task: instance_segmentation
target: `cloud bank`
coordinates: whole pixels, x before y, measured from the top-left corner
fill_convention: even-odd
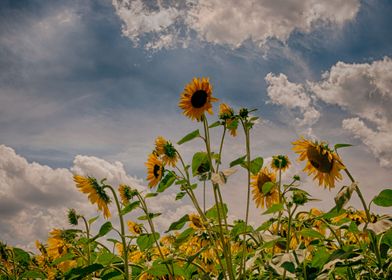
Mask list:
[[[349,132],[364,143],[378,160],[382,167],[392,167],[392,112],[389,108],[392,108],[392,60],[388,56],[380,60],[371,63],[353,64],[338,62],[328,71],[323,74],[320,81],[301,84],[290,83],[284,74],[274,75],[270,73],[265,78],[269,85],[267,92],[272,103],[281,105],[291,110],[299,108],[303,116],[303,122],[310,126],[318,120],[319,115],[317,110],[312,106],[311,99],[313,98],[338,107],[351,117],[342,119],[342,128]],[[308,115],[315,115],[313,121],[308,121]]]
[[[348,0],[343,2],[336,0],[323,2],[312,0],[279,1],[263,0],[240,1],[232,0],[189,0],[182,2],[173,0],[169,1],[119,0],[113,0],[113,5],[117,14],[123,23],[123,35],[131,39],[133,43],[137,44],[148,36],[145,46],[148,49],[154,49],[169,48],[181,46],[187,46],[193,34],[202,41],[210,43],[227,45],[233,48],[239,47],[244,41],[250,40],[261,46],[268,38],[274,38],[285,42],[293,31],[309,32],[318,26],[332,25],[340,28],[346,22],[354,19],[361,5],[358,0]]]

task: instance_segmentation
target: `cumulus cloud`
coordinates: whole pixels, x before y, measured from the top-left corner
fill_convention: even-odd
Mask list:
[[[340,27],[346,22],[355,18],[360,6],[359,0],[351,0],[342,2],[337,0],[322,2],[313,0],[279,1],[263,0],[240,1],[232,0],[188,0],[181,3],[177,1],[166,1],[167,7],[157,0],[153,5],[150,1],[134,0],[113,0],[113,4],[119,17],[123,22],[123,34],[136,43],[146,35],[151,35],[152,42],[145,46],[152,48],[172,47],[180,41],[183,43],[189,40],[189,33],[196,33],[198,38],[209,43],[228,45],[232,47],[237,47],[247,40],[251,40],[261,45],[269,38],[275,38],[282,41],[286,41],[294,30],[309,32],[316,26],[320,24],[333,24]]]
[[[268,86],[267,91],[271,103],[284,106],[285,107],[292,110],[298,110],[302,117],[295,117],[299,125],[311,126],[313,124],[319,119],[320,114],[318,110],[312,105],[313,103],[312,99],[306,91],[304,85],[300,84],[293,83],[289,81],[286,75],[282,74],[276,75],[269,73],[265,78]]]
[[[69,227],[67,223],[66,214],[68,208],[74,208],[80,213],[88,217],[92,217],[97,214],[97,208],[89,203],[86,196],[77,191],[72,178],[73,174],[89,175],[99,179],[107,178],[107,183],[116,188],[122,182],[147,193],[148,188],[143,185],[143,181],[127,174],[122,163],[118,162],[112,163],[96,157],[79,155],[74,158],[73,166],[69,169],[64,168],[54,169],[34,162],[30,163],[11,148],[0,144],[0,215],[2,222],[0,226],[0,234],[2,241],[32,250],[35,239],[45,240],[50,229],[54,227]],[[156,219],[157,228],[162,231],[168,228],[171,222],[183,215],[192,211],[192,207],[182,202],[175,201],[175,194],[161,194],[148,202],[152,211],[159,211],[163,214]],[[113,219],[113,223],[117,224],[117,219]],[[115,211],[112,204],[110,210]]]
[[[284,74],[274,75],[268,74],[265,79],[269,85],[267,91],[272,103],[281,105],[289,109],[300,108],[303,115],[304,124],[313,125],[312,121],[304,122],[309,118],[318,121],[320,114],[312,106],[310,94],[317,99],[329,104],[336,105],[352,116],[343,120],[342,127],[361,140],[379,160],[381,166],[392,167],[392,112],[389,108],[392,108],[392,60],[388,56],[380,60],[371,63],[353,64],[338,62],[328,71],[323,74],[320,81],[297,84],[289,82]]]

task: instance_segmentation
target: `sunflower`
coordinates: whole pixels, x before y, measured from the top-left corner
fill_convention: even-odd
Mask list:
[[[303,171],[307,172],[309,176],[310,175],[314,174],[313,180],[318,179],[319,185],[324,185],[324,187],[330,189],[335,187],[335,180],[342,180],[342,176],[339,171],[345,168],[340,158],[334,151],[330,150],[327,144],[322,142],[323,143],[313,142],[302,138],[292,143],[294,146],[293,151],[299,154],[298,160],[301,161],[307,160],[307,163]]]
[[[272,157],[271,166],[272,169],[276,171],[280,171],[278,170],[284,171],[290,167],[291,163],[288,157],[284,155],[278,155]]]
[[[151,188],[157,185],[160,181],[162,177],[164,169],[161,160],[153,153],[151,154],[150,154],[148,159],[146,163],[145,164],[147,168],[147,180],[149,181],[148,186]]]
[[[193,80],[185,86],[185,88],[180,97],[179,107],[184,110],[183,114],[191,119],[191,120],[196,119],[197,121],[201,121],[205,111],[211,114],[213,114],[211,102],[215,102],[219,99],[212,97],[212,86],[210,83],[208,78],[193,78]]]
[[[191,227],[196,230],[204,228],[203,223],[199,215],[195,214],[190,214],[188,215],[190,223],[190,227]]]
[[[252,175],[252,183],[251,183],[253,190],[252,189],[253,199],[256,203],[256,207],[264,208],[265,206],[270,207],[274,204],[279,202],[279,192],[277,187],[275,186],[266,194],[263,193],[262,188],[265,183],[269,182],[276,183],[276,178],[275,174],[269,171],[267,167],[262,168],[257,175]]]
[[[94,204],[96,203],[99,209],[99,210],[103,211],[104,217],[107,218],[111,217],[111,214],[109,210],[108,205],[111,201],[109,196],[106,193],[103,186],[99,185],[95,178],[88,177],[84,177],[79,175],[74,175],[74,180],[77,186],[81,192],[88,194],[88,197],[91,203]]]
[[[158,155],[162,157],[163,164],[167,164],[173,167],[175,167],[178,159],[176,150],[172,144],[171,142],[167,141],[164,137],[160,136],[156,138],[155,145],[155,150]]]
[[[236,130],[237,130],[238,125],[238,121],[234,118],[234,110],[226,104],[225,103],[221,103],[219,109],[219,118],[225,121],[226,128],[229,129],[231,135],[235,137],[237,134]]]
[[[142,233],[142,230],[139,224],[135,223],[132,221],[128,221],[128,228],[130,232],[136,235],[138,235]]]
[[[50,236],[47,241],[48,246],[47,251],[48,254],[51,258],[56,259],[67,253],[68,248],[64,236],[63,231],[55,228],[50,231]]]
[[[122,203],[123,205],[127,205],[133,197],[133,193],[130,187],[126,185],[122,184],[120,184],[118,189]]]

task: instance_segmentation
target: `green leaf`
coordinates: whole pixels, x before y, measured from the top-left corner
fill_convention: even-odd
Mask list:
[[[88,224],[90,225],[94,223],[99,217],[100,216],[95,216],[97,217],[94,217],[88,220]]]
[[[315,238],[324,239],[324,235],[315,230],[308,228],[304,229],[303,229],[298,233],[301,235],[305,237]]]
[[[179,141],[178,140],[177,144],[180,145],[184,143],[194,139],[195,138],[200,136],[199,130],[198,129],[194,131],[193,131],[185,136]]]
[[[175,200],[179,200],[183,198],[186,194],[186,192],[180,192],[178,193],[177,194]]]
[[[186,228],[188,229],[184,230],[181,234],[176,237],[176,239],[175,243],[179,245],[180,244],[185,241],[188,237],[194,233],[196,231],[192,228]]]
[[[335,144],[334,147],[335,150],[346,147],[349,147],[353,145],[350,144]]]
[[[121,211],[121,215],[124,215],[132,211],[137,208],[140,204],[140,201],[135,201],[125,206]]]
[[[209,128],[213,128],[218,126],[221,125],[220,121],[217,121],[215,122],[209,126]]]
[[[152,265],[152,266],[147,272],[152,275],[158,277],[164,276],[169,274],[169,273],[166,266],[164,264],[160,264],[156,262],[155,261]]]
[[[166,232],[168,232],[174,230],[178,230],[182,229],[182,228],[185,224],[185,223],[189,221],[189,215],[187,214],[183,216],[180,219],[175,222],[172,223],[169,228]]]
[[[231,231],[231,235],[234,237],[236,237],[240,235],[245,233],[252,232],[253,230],[252,226],[248,225],[245,229],[245,223],[246,222],[242,221],[236,224],[235,224]]]
[[[244,163],[246,156],[246,155],[243,156],[238,158],[233,161],[229,164],[230,166],[231,167],[242,164]]]
[[[151,193],[147,193],[145,196],[145,198],[150,198],[155,197],[159,194],[156,192],[149,192]],[[161,185],[160,183],[159,185]],[[161,182],[162,184],[162,181]]]
[[[30,259],[30,255],[25,251],[19,248],[14,247],[13,250],[15,257],[15,261],[20,263],[26,265],[29,263]]]
[[[315,252],[311,262],[312,267],[316,267],[319,268],[323,267],[329,258],[330,255],[328,253],[325,247],[319,247]]]
[[[106,266],[116,261],[122,260],[117,256],[115,255],[110,252],[106,251],[105,250],[102,254],[98,255],[98,257],[95,262],[103,265]]]
[[[155,239],[158,241],[160,236],[159,233],[155,233],[155,238],[153,234],[143,234],[138,237],[136,241],[136,242],[139,247],[141,251],[147,250],[147,249],[151,248],[155,241]]]
[[[102,280],[117,280],[120,275],[121,279],[123,279],[122,273],[120,271],[117,270],[111,271],[110,272],[105,274],[102,276],[101,277]]]
[[[385,189],[378,194],[373,200],[373,203],[379,206],[384,207],[388,207],[392,206],[392,189]]]
[[[258,157],[254,159],[250,162],[250,171],[253,175],[257,175],[258,171],[259,172],[263,165],[263,159],[262,157]]]
[[[174,173],[169,171],[166,175],[161,181],[158,186],[157,191],[158,192],[160,193],[164,191],[172,185],[175,181],[176,177]]]
[[[108,221],[104,223],[101,227],[99,231],[98,236],[102,237],[103,236],[105,235],[113,229],[113,227],[111,223],[111,222]]]
[[[275,183],[270,181],[265,183],[264,183],[262,187],[262,191],[264,195],[267,195],[275,185]]]
[[[283,210],[284,208],[283,209],[283,204],[281,203],[277,203],[279,204],[274,204],[263,213],[264,214],[270,214],[278,212]]]
[[[256,231],[264,231],[268,229],[274,222],[273,220],[269,220],[265,222],[256,229]]]
[[[219,205],[219,211],[222,219],[225,217],[227,217],[228,209],[226,204],[223,204],[223,206],[220,202],[220,204],[216,204],[208,210],[206,212],[205,216],[211,219],[218,219],[218,210],[217,205]]]
[[[192,159],[192,172],[193,176],[195,176],[199,174],[204,173],[210,170],[208,155],[206,152],[198,152],[196,153],[195,153]]]
[[[161,215],[163,213],[149,213],[148,216],[146,215],[139,216],[137,219],[142,220],[148,220],[148,218],[152,219]]]
[[[291,262],[286,262],[288,261],[284,262],[285,263],[281,264],[281,268],[282,267],[288,271],[292,273],[296,272],[295,271],[295,267],[293,263]]]
[[[392,229],[388,230],[385,234],[383,234],[381,241],[382,243],[387,244],[391,249],[392,245]]]
[[[56,265],[68,260],[71,260],[76,256],[72,253],[68,253],[63,256],[57,259],[52,262],[52,265]]]
[[[338,211],[344,207],[350,199],[353,192],[356,189],[357,185],[356,183],[353,183],[349,186],[343,186],[335,197],[334,199],[336,204],[337,209]]]
[[[24,279],[26,278],[31,279],[29,278],[38,279],[45,279],[46,277],[42,272],[33,270],[31,271],[27,271],[23,273],[20,277],[22,277],[19,279]]]
[[[96,263],[82,268],[79,267],[71,269],[69,273],[68,272],[65,278],[66,279],[84,279],[84,277],[90,274],[103,268],[105,267],[101,264],[96,264]]]

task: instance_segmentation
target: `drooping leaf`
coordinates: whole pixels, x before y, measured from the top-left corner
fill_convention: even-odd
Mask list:
[[[250,171],[253,175],[257,175],[258,171],[259,172],[263,165],[263,159],[262,157],[258,157],[254,159],[250,162]]]
[[[158,185],[157,192],[159,192],[159,193],[164,191],[171,186],[174,182],[176,178],[175,174],[172,172],[168,172]]]
[[[274,204],[263,213],[264,214],[270,214],[278,212],[283,210],[284,208],[282,203],[276,203],[278,204]]]
[[[166,232],[168,232],[174,230],[178,230],[182,229],[182,228],[185,224],[185,223],[189,221],[189,215],[187,214],[183,216],[180,219],[175,222],[172,223],[169,228]]]
[[[177,194],[175,200],[178,200],[183,198],[186,194],[186,192],[180,192],[178,193]]]
[[[101,227],[99,231],[98,235],[101,237],[105,235],[110,232],[113,228],[112,224],[110,224],[112,223],[108,221],[104,223]]]
[[[124,207],[121,211],[121,215],[124,215],[132,211],[137,208],[140,204],[140,201],[135,201],[131,203],[130,203]]]
[[[150,192],[148,193],[143,197],[148,198],[156,197],[158,194],[158,192]],[[162,182],[163,181],[159,182],[162,183]],[[158,187],[159,190],[159,185]],[[160,185],[162,184],[158,184]]]
[[[95,216],[97,217],[94,217],[88,220],[88,224],[90,225],[94,223],[99,217],[100,216]]]
[[[302,229],[299,233],[301,235],[305,237],[316,238],[320,239],[324,239],[324,235],[315,230],[308,228],[304,228],[306,229]]]
[[[139,247],[141,251],[147,250],[147,249],[151,248],[155,241],[155,239],[158,241],[160,236],[159,233],[155,233],[154,235],[152,234],[142,234],[137,238],[136,242]],[[155,235],[155,238],[154,237]]]
[[[245,160],[246,156],[246,155],[243,156],[238,158],[231,162],[230,162],[229,166],[232,167],[234,166],[243,164]]]
[[[349,147],[353,145],[350,144],[335,144],[334,147],[335,150],[346,147]]]
[[[213,128],[218,126],[222,124],[221,123],[220,121],[217,121],[212,124],[208,126],[210,127],[208,128]]]
[[[179,141],[178,140],[177,144],[180,145],[187,142],[192,140],[197,137],[200,136],[200,133],[198,129],[194,131],[193,131],[185,136]]]
[[[373,200],[373,203],[379,206],[385,207],[389,207],[392,206],[392,189],[385,189],[379,193]]]
[[[192,159],[192,172],[193,176],[195,176],[209,171],[210,170],[210,166],[208,156],[209,155],[205,152],[199,152],[195,153]]]

